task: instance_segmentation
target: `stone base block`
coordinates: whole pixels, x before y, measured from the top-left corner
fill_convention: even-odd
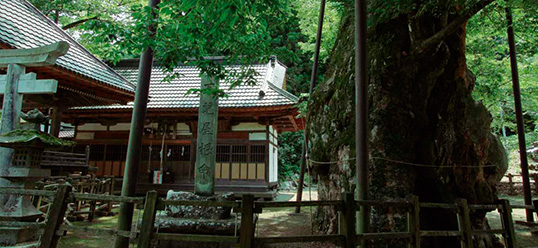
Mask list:
[[[22,243],[24,243],[37,241],[42,233],[43,232],[39,228],[29,227],[25,228],[15,227],[0,227],[0,247],[10,247],[22,245],[27,245]]]

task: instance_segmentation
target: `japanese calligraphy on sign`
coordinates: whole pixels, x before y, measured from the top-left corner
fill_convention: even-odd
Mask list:
[[[197,147],[195,177],[195,193],[199,195],[211,195],[214,193],[216,152],[218,119],[218,97],[206,94],[201,94],[198,117]],[[206,75],[203,75],[201,84],[203,89],[213,87],[217,82],[217,78],[211,78]]]

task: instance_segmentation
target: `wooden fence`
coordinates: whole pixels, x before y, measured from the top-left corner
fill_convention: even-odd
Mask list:
[[[501,180],[500,185],[508,185],[508,189],[505,189],[504,192],[505,193],[509,195],[513,195],[522,194],[521,188],[519,188],[519,193],[516,186],[517,185],[522,185],[522,182],[523,183],[521,179],[517,180],[513,180],[516,178],[521,178],[522,176],[521,175],[508,173],[504,177],[505,179],[506,177],[508,182],[502,181]],[[533,189],[530,191],[534,190],[535,194],[538,194],[538,173],[534,173],[529,175],[531,180],[531,188],[533,185]]]
[[[75,227],[62,224],[67,205],[76,201],[101,202],[125,202],[135,204],[144,205],[144,211],[140,231],[136,230],[128,231],[102,230],[110,234],[130,238],[131,243],[137,243],[139,248],[147,248],[159,240],[178,241],[213,242],[231,243],[237,247],[248,248],[261,244],[278,243],[311,242],[315,241],[326,242],[333,242],[342,247],[354,247],[363,240],[400,240],[409,244],[409,247],[420,247],[422,237],[459,237],[463,248],[473,248],[472,237],[485,234],[501,234],[508,248],[515,247],[515,238],[513,222],[511,212],[513,208],[521,208],[537,210],[532,206],[511,206],[507,200],[501,200],[495,204],[485,205],[469,205],[465,199],[458,199],[454,204],[434,203],[420,203],[417,196],[407,200],[384,200],[356,201],[352,194],[342,194],[342,200],[326,201],[276,202],[254,201],[253,195],[244,195],[242,201],[229,201],[219,202],[167,200],[158,197],[157,192],[153,191],[148,192],[146,197],[127,197],[71,192],[70,185],[59,185],[56,191],[29,190],[11,189],[0,188],[0,194],[6,194],[29,195],[52,198],[52,206],[49,210],[45,221],[33,223],[21,222],[0,222],[0,226],[20,227],[33,226],[44,228],[44,233],[41,238],[40,247],[56,247],[60,236],[64,236],[67,230],[83,229],[92,230],[101,230],[87,227]],[[298,206],[331,206],[341,213],[339,234],[319,235],[259,237],[255,237],[255,214],[260,213],[267,208],[297,207]],[[236,213],[241,215],[239,236],[203,235],[168,233],[159,232],[154,228],[157,211],[165,209],[166,206],[195,206],[218,207],[231,207]],[[403,232],[371,233],[365,233],[357,234],[355,230],[356,222],[355,214],[361,206],[370,207],[389,207],[400,208],[407,212],[407,230]],[[420,230],[420,210],[424,208],[448,209],[455,211],[458,222],[458,230]],[[470,221],[470,212],[476,210],[499,210],[503,229],[473,230]]]
[[[334,201],[271,202],[255,202],[251,195],[244,195],[242,202],[214,202],[165,200],[157,197],[157,192],[151,190],[146,197],[145,208],[138,244],[138,248],[146,248],[158,240],[181,241],[214,242],[234,243],[242,248],[249,248],[259,244],[277,243],[311,242],[315,241],[336,243],[343,247],[356,247],[359,242],[374,240],[403,240],[408,243],[410,247],[420,247],[422,237],[460,237],[462,248],[473,248],[472,237],[485,234],[501,234],[508,248],[515,248],[515,234],[511,212],[512,208],[507,200],[501,200],[497,204],[483,205],[469,205],[465,199],[458,199],[454,204],[434,203],[419,203],[417,196],[409,200],[403,200],[355,201],[353,194],[342,194],[342,200]],[[263,212],[263,208],[274,207],[296,207],[298,206],[334,206],[340,213],[340,233],[329,235],[255,237],[255,231],[254,214]],[[241,214],[240,236],[199,235],[155,232],[154,226],[157,210],[161,210],[168,206],[179,206],[233,207],[236,212]],[[371,233],[356,234],[355,228],[356,212],[362,206],[368,207],[383,206],[398,207],[406,210],[408,215],[407,220],[407,231],[403,232]],[[442,230],[420,230],[419,217],[421,208],[451,209],[457,213],[458,229],[450,231]],[[476,210],[499,210],[503,229],[481,230],[473,230],[471,226],[470,212]],[[521,208],[534,208],[530,206],[517,206]]]
[[[69,183],[72,187],[73,192],[78,193],[101,195],[114,195],[115,187],[115,177],[109,177],[97,178],[89,176],[77,176],[69,177],[60,176],[56,177],[51,177],[44,181],[41,181],[36,184],[36,188],[42,190],[56,190],[57,186]],[[74,199],[67,207],[67,211],[66,215],[67,219],[71,221],[88,219],[88,221],[92,221],[96,214],[104,216],[112,215],[112,202],[97,200],[90,201]],[[51,206],[51,202],[40,197],[36,197],[34,200],[34,204],[39,209],[45,212],[47,211],[44,210]]]

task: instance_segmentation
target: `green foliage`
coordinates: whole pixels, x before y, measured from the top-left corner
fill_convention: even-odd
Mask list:
[[[280,181],[293,179],[295,175],[299,173],[300,167],[301,158],[302,150],[302,145],[304,141],[303,131],[298,131],[296,132],[285,132],[281,134],[278,139],[279,141],[279,154],[278,158],[279,168],[279,179]]]
[[[492,129],[500,134],[503,126],[514,133],[516,127],[508,46],[506,30],[507,25],[505,16],[504,5],[490,5],[470,20],[467,29],[467,60],[469,68],[476,75],[476,83],[473,96],[484,104],[493,116]],[[526,123],[527,132],[532,132],[538,121],[538,66],[537,41],[538,37],[538,13],[536,9],[514,8],[514,27],[516,35],[516,42],[522,99],[523,110]],[[513,7],[526,6],[527,2],[520,2]]]
[[[320,7],[320,1],[302,0],[293,0],[293,7],[297,10],[297,14],[299,18],[300,27],[307,39],[306,41],[301,41],[300,45],[305,52],[309,52],[313,56],[315,48]],[[325,16],[322,34],[322,40],[320,52],[320,61],[323,63],[329,56],[329,54],[335,43],[343,11],[343,4],[335,1],[328,1],[326,4]]]
[[[124,42],[132,42],[137,39],[130,33],[129,26],[133,25],[133,20],[131,17],[131,6],[138,4],[142,4],[146,2],[145,0],[108,0],[106,1],[98,0],[28,0],[35,6],[64,29],[71,34],[83,45],[99,58],[107,60],[118,60],[140,51],[131,51],[116,49],[116,44]]]

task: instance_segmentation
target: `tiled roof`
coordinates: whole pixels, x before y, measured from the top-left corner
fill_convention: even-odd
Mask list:
[[[22,49],[33,48],[49,44],[60,41],[65,41],[70,44],[70,48],[67,54],[59,58],[56,63],[57,66],[63,69],[71,71],[89,78],[101,83],[130,92],[134,92],[134,86],[104,63],[94,56],[35,7],[25,0],[0,0],[0,44],[4,44],[17,49]]]
[[[197,108],[199,103],[199,96],[195,94],[186,94],[189,89],[200,88],[201,82],[198,69],[191,66],[180,66],[173,71],[181,76],[169,82],[162,82],[166,75],[161,67],[155,66],[152,71],[150,87],[148,109],[188,109]],[[229,98],[223,97],[219,99],[219,108],[242,108],[263,107],[293,105],[299,101],[297,97],[273,84],[268,80],[267,73],[271,73],[270,64],[261,64],[249,66],[259,74],[255,76],[256,81],[256,85],[241,85],[228,91],[229,85],[222,81],[220,83],[220,87],[228,94]],[[116,67],[115,70],[133,83],[137,82],[138,67]],[[94,109],[132,109],[132,103],[125,105],[95,106],[87,107],[80,107],[72,108],[79,110],[85,109],[89,110]],[[240,69],[242,67],[237,66],[227,67],[230,68]],[[262,89],[265,94],[259,94]]]

